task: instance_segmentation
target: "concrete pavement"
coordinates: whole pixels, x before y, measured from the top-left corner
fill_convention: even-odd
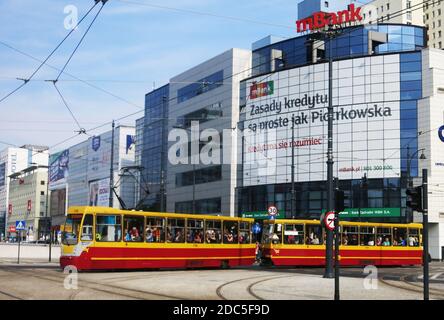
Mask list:
[[[101,272],[74,274],[69,275],[62,272],[56,263],[50,264],[34,261],[17,266],[13,261],[2,259],[0,265],[0,299],[92,300],[134,299],[163,300],[278,300],[333,300],[334,280],[322,278],[322,269],[290,269],[253,267],[249,268],[222,270],[192,270],[128,272]],[[341,278],[341,298],[345,300],[401,300],[422,299],[421,282],[406,282],[401,279],[420,275],[420,268],[390,268],[380,270],[379,280],[362,273],[363,269],[344,269],[344,274]],[[444,299],[444,283],[431,283],[431,297],[435,299]],[[436,274],[441,269],[441,264],[432,268],[432,274]],[[393,276],[384,279],[388,274]],[[397,279],[394,275],[399,275]]]

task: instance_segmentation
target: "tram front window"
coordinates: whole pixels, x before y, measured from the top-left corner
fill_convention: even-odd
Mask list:
[[[63,233],[62,234],[62,243],[66,245],[73,245],[77,244],[79,235],[80,228],[82,217],[82,215],[69,215],[66,220]]]

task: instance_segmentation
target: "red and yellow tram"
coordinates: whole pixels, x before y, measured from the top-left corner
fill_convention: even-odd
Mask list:
[[[365,265],[386,266],[421,265],[423,252],[422,241],[422,224],[394,224],[372,223],[340,222],[340,262],[342,266],[361,266]],[[274,220],[264,222],[264,227],[262,243],[263,251],[263,259],[267,262],[277,266],[325,266],[325,235],[319,221],[307,220]]]
[[[60,267],[73,266],[80,270],[174,268],[225,267],[252,265],[255,259],[255,244],[252,244],[251,225],[254,219],[198,215],[157,213],[140,212],[98,207],[73,207],[69,209],[62,235],[62,251],[60,261]]]

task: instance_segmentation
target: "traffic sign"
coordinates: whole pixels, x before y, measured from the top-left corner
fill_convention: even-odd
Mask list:
[[[22,220],[20,221],[16,221],[16,227],[15,227],[17,231],[24,230],[26,229],[26,221]]]
[[[252,230],[253,234],[259,234],[262,230],[262,229],[259,223],[255,223],[252,227]]]
[[[324,223],[326,227],[326,228],[333,231],[335,227],[335,212],[327,212],[324,219]]]
[[[278,210],[275,206],[271,206],[268,208],[268,212],[270,216],[276,216],[278,214]]]
[[[16,227],[14,226],[10,226],[9,229],[10,234],[11,233],[15,233],[16,231]]]

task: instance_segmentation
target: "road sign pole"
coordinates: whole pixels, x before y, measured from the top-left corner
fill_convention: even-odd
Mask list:
[[[17,231],[18,239],[18,253],[17,264],[20,264],[20,253],[21,237],[21,230],[15,230]]]
[[[340,286],[339,282],[340,274],[340,262],[339,247],[340,243],[339,234],[339,213],[335,211],[335,230],[334,228],[335,236],[335,290],[334,299],[336,300],[340,300]]]

